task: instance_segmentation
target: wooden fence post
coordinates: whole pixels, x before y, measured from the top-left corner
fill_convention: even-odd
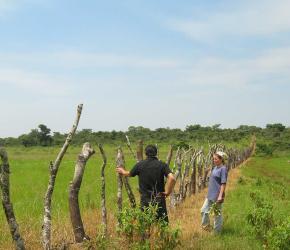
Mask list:
[[[5,214],[10,230],[11,235],[14,242],[17,250],[24,250],[25,248],[24,242],[19,232],[19,228],[16,219],[13,208],[13,206],[10,200],[10,185],[9,176],[10,172],[9,167],[8,157],[7,153],[5,149],[1,147],[0,150],[0,155],[2,162],[1,166],[0,167],[0,185],[2,193],[2,203]]]
[[[137,160],[138,162],[142,160],[143,160],[143,141],[141,140],[138,141],[137,150],[137,154],[136,152]]]
[[[122,188],[123,182],[125,187],[125,188],[128,195],[131,207],[134,208],[136,207],[136,202],[134,194],[131,187],[129,183],[129,180],[127,176],[123,177],[123,176],[119,174],[118,179],[118,192],[117,196],[118,200],[118,204],[119,212],[123,211],[122,210]],[[124,155],[122,150],[120,146],[118,149],[116,164],[118,168],[122,166],[125,170],[125,164]]]
[[[89,159],[95,152],[89,143],[88,142],[84,144],[81,152],[78,156],[77,162],[75,166],[75,170],[73,179],[69,186],[69,202],[70,216],[74,234],[75,238],[75,240],[77,243],[81,242],[85,239],[89,239],[89,237],[85,235],[83,224],[81,217],[78,199],[78,196],[86,164]]]
[[[75,121],[71,130],[67,137],[65,142],[54,163],[52,163],[51,161],[49,171],[50,169],[50,176],[47,190],[45,195],[44,202],[44,213],[42,231],[42,237],[43,249],[47,250],[51,249],[51,201],[55,183],[56,176],[62,159],[67,150],[68,147],[76,131],[78,125],[82,110],[83,104],[79,104],[77,110],[77,115]]]
[[[169,168],[171,160],[172,159],[173,151],[173,147],[171,144],[170,147],[168,154],[167,153],[166,163],[168,166]]]
[[[99,145],[99,149],[103,159],[103,164],[101,170],[101,184],[102,182],[101,191],[101,199],[102,217],[102,224],[103,236],[106,236],[107,234],[107,217],[105,191],[105,175],[104,171],[107,163],[107,158],[103,149],[102,145],[100,143]]]
[[[122,175],[118,173],[117,182],[118,182],[117,187],[117,200],[118,214],[118,218],[121,214],[122,210],[122,201],[123,203],[122,196],[122,192],[123,182]],[[116,163],[116,167],[123,167],[124,165],[124,160],[121,148],[119,146],[117,153]],[[118,226],[121,226],[121,221],[119,217],[118,220]]]

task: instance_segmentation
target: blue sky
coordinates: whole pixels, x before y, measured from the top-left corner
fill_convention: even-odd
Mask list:
[[[162,0],[158,1],[132,0],[113,1],[73,0],[0,0],[0,104],[2,108],[0,128],[0,137],[18,136],[43,123],[54,131],[65,132],[69,130],[74,119],[77,105],[83,103],[84,107],[79,129],[90,128],[95,131],[104,130],[125,130],[130,126],[143,126],[153,129],[161,127],[180,128],[184,129],[187,125],[198,124],[211,126],[218,123],[225,127],[236,127],[242,124],[255,125],[263,127],[268,123],[280,122],[290,127],[290,14],[290,0],[222,1],[182,1]]]

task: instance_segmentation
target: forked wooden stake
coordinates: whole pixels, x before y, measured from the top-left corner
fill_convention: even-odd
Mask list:
[[[89,159],[95,152],[94,150],[88,142],[86,142],[83,146],[81,153],[78,156],[77,162],[75,166],[75,170],[73,179],[69,186],[69,202],[70,216],[74,234],[75,238],[75,240],[77,243],[81,242],[86,239],[90,239],[89,238],[85,233],[82,220],[81,217],[78,199],[78,196],[81,185],[84,172],[86,164]]]
[[[103,159],[103,164],[101,170],[101,180],[102,184],[101,189],[101,200],[102,218],[102,228],[103,232],[102,233],[104,237],[107,235],[107,213],[106,206],[105,189],[105,175],[104,171],[107,163],[107,158],[103,149],[102,145],[100,143],[99,145],[99,149]]]
[[[10,190],[9,173],[10,175],[9,167],[8,156],[5,149],[1,147],[0,150],[0,155],[2,162],[1,166],[0,167],[0,185],[2,193],[2,203],[6,218],[9,225],[10,230],[12,238],[15,244],[16,249],[19,250],[24,250],[25,248],[24,242],[20,235],[18,225],[15,217],[13,208],[12,204],[10,200]]]
[[[79,104],[77,110],[77,115],[75,121],[71,130],[67,137],[65,142],[54,163],[51,162],[49,168],[50,172],[50,176],[47,190],[45,195],[44,202],[44,213],[42,231],[42,237],[43,249],[47,250],[51,249],[51,201],[55,183],[56,176],[62,159],[67,150],[68,147],[76,131],[80,118],[82,110],[83,104]]]

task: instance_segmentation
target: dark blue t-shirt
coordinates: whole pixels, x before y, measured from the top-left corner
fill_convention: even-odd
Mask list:
[[[138,175],[139,179],[139,191],[141,194],[141,200],[144,198],[149,198],[156,197],[157,194],[165,191],[164,186],[164,177],[167,177],[169,173],[172,173],[168,165],[158,160],[158,159],[154,157],[150,157],[145,160],[139,162],[134,166],[130,172],[130,176],[133,177],[137,175]]]
[[[212,201],[216,201],[218,197],[220,190],[221,185],[226,183],[227,181],[227,175],[228,175],[226,166],[223,166],[219,167],[215,166],[212,171],[210,176],[208,190],[207,198]],[[224,197],[224,194],[223,195]]]

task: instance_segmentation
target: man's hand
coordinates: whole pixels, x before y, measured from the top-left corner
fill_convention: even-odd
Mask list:
[[[223,203],[224,201],[225,200],[221,197],[218,197],[217,201],[215,202],[219,203]]]
[[[119,174],[126,176],[130,176],[130,172],[125,170],[123,167],[124,166],[119,166],[121,167],[116,167],[116,172]]]
[[[216,202],[219,203],[223,203],[224,199],[224,194],[226,186],[226,183],[225,183],[221,184],[221,185],[218,197]]]
[[[123,175],[125,170],[124,169],[122,166],[120,167],[116,167],[116,172],[122,175]]]
[[[163,197],[167,198],[170,194],[167,192],[161,192],[159,193],[158,193],[157,197]]]
[[[167,177],[168,181],[167,180],[167,185],[165,189],[167,191],[158,193],[157,197],[162,197],[167,198],[171,193],[172,192],[176,181],[173,174],[171,173],[169,173]]]

